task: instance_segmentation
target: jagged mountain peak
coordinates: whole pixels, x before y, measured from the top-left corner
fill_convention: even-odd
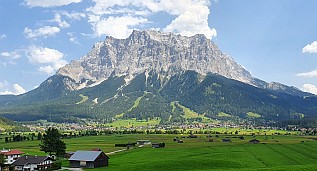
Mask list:
[[[192,70],[204,75],[210,72],[218,74],[223,76],[250,84],[253,84],[251,74],[227,55],[222,53],[216,45],[204,35],[200,34],[189,37],[151,30],[139,31],[135,29],[127,39],[118,39],[111,37],[107,37],[105,41],[96,43],[90,52],[77,61],[73,61],[58,71],[57,75],[67,76],[73,79],[78,86],[74,89],[80,89],[88,86],[88,82],[95,83],[105,80],[112,74],[116,76],[128,76],[130,79],[143,72],[152,71],[160,75],[162,80],[182,71]]]

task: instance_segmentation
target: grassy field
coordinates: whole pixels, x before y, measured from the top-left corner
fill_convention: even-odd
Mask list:
[[[139,147],[115,154],[110,155],[109,167],[94,169],[85,169],[93,171],[102,171],[107,170],[111,171],[122,170],[212,170],[220,171],[222,170],[237,171],[251,170],[268,171],[288,171],[317,170],[317,141],[311,139],[312,137],[278,135],[262,136],[244,136],[245,140],[239,140],[239,136],[229,135],[223,135],[208,137],[205,135],[198,135],[198,138],[184,138],[185,135],[149,135],[144,134],[140,135],[125,135],[93,136],[68,139],[64,139],[67,145],[67,151],[85,150],[89,150],[95,147],[100,147],[105,153],[121,149],[123,147],[114,147],[114,144],[121,143],[135,142],[141,139],[147,139],[153,142],[165,142],[167,147],[156,149],[149,146]],[[45,155],[44,153],[39,151],[39,141],[24,141],[26,142],[0,143],[0,148],[17,148],[28,154]],[[248,141],[255,138],[260,140],[260,144],[250,144]],[[183,143],[177,143],[172,140],[177,136],[185,142]],[[222,138],[231,138],[232,143],[223,143]],[[67,165],[66,161],[63,165]],[[213,142],[208,142],[212,139]]]
[[[78,95],[83,99],[75,104],[81,104],[87,101],[89,98],[88,96],[84,96],[83,94]]]
[[[202,122],[211,122],[216,123],[218,122],[214,120],[204,116],[204,114],[201,115],[194,111],[193,111],[190,109],[182,105],[177,102],[171,102],[171,105],[173,109],[171,110],[175,110],[175,104],[177,104],[184,112],[184,116],[182,116],[186,119],[193,118],[202,118]]]

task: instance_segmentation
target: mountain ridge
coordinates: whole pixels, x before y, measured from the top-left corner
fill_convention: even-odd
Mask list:
[[[311,96],[312,94],[301,91],[295,87],[291,87],[275,82],[267,83],[259,79],[255,78],[239,64],[234,61],[230,56],[225,54],[216,46],[214,42],[208,39],[204,35],[199,34],[189,37],[156,31],[151,30],[141,31],[134,30],[130,36],[126,39],[116,39],[112,37],[107,37],[105,41],[96,43],[90,52],[79,60],[74,61],[58,70],[56,74],[70,77],[76,81],[68,82],[67,87],[71,90],[76,90],[97,85],[113,74],[116,76],[126,75],[126,82],[134,78],[135,75],[153,70],[160,75],[160,80],[162,81],[177,73],[189,70],[193,70],[203,75],[205,75],[210,72],[214,73],[258,87],[280,91],[286,91],[288,93],[301,96]]]
[[[91,81],[95,83],[104,81],[112,74],[119,76],[126,75],[128,80],[141,73],[153,70],[160,75],[162,80],[179,72],[189,70],[194,70],[203,75],[205,75],[210,72],[217,73],[224,76],[252,84],[252,75],[230,57],[222,53],[214,43],[203,35],[197,35],[190,37],[186,37],[169,33],[164,33],[153,31],[135,31],[126,39],[116,39],[111,37],[107,37],[104,42],[96,43],[90,52],[78,61],[73,61],[68,65],[58,70],[57,75],[61,75],[68,76],[76,81],[78,85],[77,89],[83,88],[87,82],[82,83],[82,79]]]
[[[265,119],[284,119],[299,118],[300,116],[317,117],[316,111],[317,97],[309,93],[303,92],[296,88],[287,86],[276,82],[268,83],[254,77],[246,70],[229,56],[221,52],[217,46],[203,35],[197,35],[188,37],[155,31],[135,31],[126,39],[116,39],[108,36],[105,41],[96,43],[90,52],[78,60],[74,60],[69,64],[59,69],[56,74],[48,78],[37,88],[25,94],[17,96],[0,96],[0,114],[15,120],[21,119],[54,119],[60,121],[73,121],[77,118],[101,118],[110,121],[119,113],[124,118],[136,118],[143,119],[160,117],[163,123],[174,121],[184,122],[183,111],[181,107],[176,110],[171,108],[171,103],[178,101],[181,106],[188,108],[210,118],[217,118],[218,113],[225,112],[237,117],[245,117],[246,113],[253,112],[260,114]]]

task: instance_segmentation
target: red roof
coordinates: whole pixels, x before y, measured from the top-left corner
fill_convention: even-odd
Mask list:
[[[15,149],[13,149],[7,152],[0,152],[3,154],[7,156],[12,155],[18,155],[23,154],[23,152],[19,150]]]

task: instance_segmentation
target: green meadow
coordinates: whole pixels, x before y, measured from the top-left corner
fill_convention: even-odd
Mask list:
[[[236,171],[254,170],[265,171],[288,171],[317,170],[317,141],[312,139],[317,137],[289,135],[260,135],[256,136],[246,135],[244,140],[239,139],[240,135],[211,135],[211,137],[202,134],[195,138],[189,138],[185,135],[128,134],[124,135],[113,135],[90,136],[68,139],[64,139],[67,145],[67,151],[85,150],[89,150],[95,147],[99,147],[106,153],[122,149],[122,147],[114,147],[114,144],[121,143],[135,142],[138,140],[151,140],[151,142],[166,142],[166,148],[151,148],[151,146],[138,147],[114,154],[109,155],[110,158],[108,167],[93,169],[84,169],[90,171],[102,171],[107,170],[111,171],[124,170],[165,170],[214,170],[219,171],[223,170]],[[39,151],[39,141],[35,140],[34,141],[14,142],[7,143],[3,142],[0,143],[0,148],[17,148],[28,154],[45,155],[43,152]],[[261,142],[258,144],[249,144],[250,139],[256,139]],[[230,138],[232,142],[226,143],[222,142],[222,138]],[[183,143],[178,143],[174,141],[175,136],[183,140]],[[62,165],[67,166],[67,161],[64,161]]]

